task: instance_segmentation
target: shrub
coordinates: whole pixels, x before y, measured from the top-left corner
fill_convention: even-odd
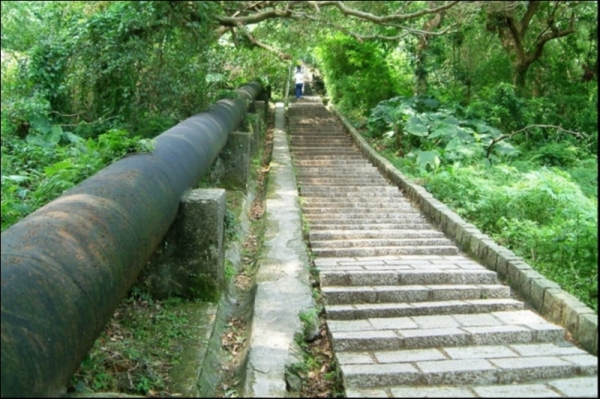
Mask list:
[[[348,36],[338,34],[329,38],[317,48],[316,53],[323,73],[327,91],[335,102],[339,104],[341,108],[358,108],[364,110],[368,110],[375,106],[378,102],[391,97],[395,95],[395,85],[391,76],[391,72],[386,62],[384,53],[377,43],[370,41],[361,43]]]

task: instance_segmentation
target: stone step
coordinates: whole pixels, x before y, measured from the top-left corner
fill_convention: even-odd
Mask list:
[[[294,157],[293,161],[294,165],[298,168],[303,166],[318,167],[324,166],[333,167],[346,167],[350,165],[363,166],[372,166],[370,162],[369,162],[363,158],[343,159],[339,157],[335,158],[321,159],[317,159],[303,158],[299,159]]]
[[[326,200],[332,203],[338,202],[347,203],[369,202],[376,201],[401,200],[404,202],[408,202],[401,192],[397,188],[391,187],[390,188],[382,187],[386,190],[379,190],[363,191],[358,194],[355,192],[344,192],[334,193],[330,190],[321,190],[314,193],[305,193],[301,196],[306,200],[322,201]]]
[[[301,197],[301,201],[303,212],[310,213],[319,213],[317,209],[326,209],[323,213],[337,209],[344,212],[347,211],[367,209],[374,211],[378,209],[384,210],[405,209],[416,209],[411,203],[407,201],[400,194],[383,197],[374,197],[372,196],[360,199],[355,197],[353,198],[348,196],[335,198],[336,197]]]
[[[315,146],[303,147],[296,147],[291,149],[291,153],[294,157],[299,158],[297,157],[308,159],[316,159],[315,156],[323,155],[327,155],[329,152],[331,157],[335,157],[356,156],[357,159],[361,159],[366,160],[362,154],[357,148],[344,146],[338,147],[329,147],[314,145]]]
[[[399,192],[397,187],[389,186],[382,186],[376,189],[372,187],[352,186],[344,186],[342,190],[339,186],[332,185],[328,187],[313,186],[315,187],[300,187],[301,195],[308,194],[320,194],[320,196],[325,196],[333,194],[338,195],[345,193],[360,193],[360,195],[375,196],[381,193],[387,194],[390,193],[397,193]]]
[[[309,214],[305,216],[309,223],[314,222],[320,224],[337,224],[341,223],[348,224],[375,224],[380,223],[382,219],[387,223],[413,223],[421,221],[426,222],[418,212],[411,212],[407,211],[405,214],[395,213],[385,213],[361,214],[356,211],[354,215],[344,214],[332,214],[328,215],[314,214]]]
[[[415,316],[430,315],[469,314],[501,311],[518,310],[523,310],[523,303],[509,298],[496,298],[492,299],[455,300],[451,301],[436,301],[409,303],[404,302],[392,303],[356,304],[326,305],[326,316],[328,320],[353,320],[371,318],[395,318]],[[357,333],[357,340],[362,336]],[[384,349],[379,347],[375,349]]]
[[[352,219],[371,218],[378,217],[385,218],[389,220],[398,218],[403,219],[407,217],[416,216],[421,217],[421,214],[414,208],[406,206],[399,206],[397,207],[389,207],[378,209],[362,209],[357,207],[347,208],[324,208],[330,211],[328,212],[320,212],[316,210],[306,210],[304,213],[308,220],[315,220],[329,218]]]
[[[391,206],[395,204],[402,205],[409,205],[410,203],[402,194],[400,191],[390,193],[382,193],[378,195],[370,195],[366,193],[363,195],[358,196],[354,193],[345,193],[344,195],[336,196],[332,196],[313,194],[309,195],[307,194],[301,197],[304,205],[308,207],[324,206],[347,207],[362,207],[370,205],[373,207],[382,206]]]
[[[472,384],[465,385],[455,382],[445,385],[435,385],[407,387],[403,385],[389,386],[382,388],[348,388],[345,393],[347,398],[365,398],[388,397],[388,391],[395,398],[435,397],[439,398],[446,397],[466,398],[471,397],[491,398],[512,397],[518,398],[529,397],[562,397],[591,398],[598,397],[598,376],[572,376],[574,377],[541,379],[534,382],[519,384],[494,384],[490,385]]]
[[[395,247],[380,247],[370,248],[366,247],[352,248],[315,248],[311,251],[315,256],[322,257],[366,257],[388,255],[423,255],[427,254],[446,255],[455,255],[459,253],[457,247],[449,245],[447,246],[439,245],[431,246],[417,246]]]
[[[290,128],[290,133],[288,137],[293,137],[297,135],[301,135],[310,134],[314,132],[317,132],[325,134],[330,134],[335,133],[349,137],[348,133],[347,133],[343,127],[336,123],[326,122],[322,124],[320,123],[316,124],[314,123],[310,124],[306,118],[301,118],[305,120],[297,120],[298,123],[293,124]],[[315,137],[319,137],[318,133]]]
[[[355,168],[350,165],[327,166],[327,165],[318,167],[297,165],[296,168],[297,172],[296,176],[299,177],[303,176],[324,177],[348,177],[359,176],[385,178],[377,171],[372,169],[372,166],[365,164],[362,165]]]
[[[311,246],[313,250],[322,248],[326,249],[343,248],[368,248],[393,247],[406,248],[404,247],[452,246],[453,243],[448,239],[444,237],[439,237],[435,238],[418,238],[376,239],[352,239],[330,240],[321,240],[311,241]]]
[[[356,180],[357,182],[366,181],[376,181],[383,185],[387,185],[388,181],[382,176],[373,172],[366,171],[362,172],[358,171],[354,173],[346,172],[347,173],[329,172],[327,171],[319,173],[304,173],[300,169],[296,176],[300,184],[305,184],[304,181],[308,181],[308,185],[312,183],[311,179],[332,179],[334,183],[338,181],[342,181],[344,182]]]
[[[327,305],[362,303],[418,302],[495,298],[506,298],[510,297],[510,288],[506,286],[496,284],[494,285],[423,285],[401,286],[362,286],[358,287],[346,286],[332,286],[322,287],[322,293]]]
[[[431,273],[430,282],[425,284],[421,282],[413,284],[409,282],[415,279],[415,275],[405,275],[404,285],[437,285],[446,284],[445,280],[440,280],[443,271],[456,273],[462,270],[469,273],[474,271],[491,272],[478,263],[464,256],[460,255],[406,255],[367,257],[358,258],[354,257],[324,258],[314,259],[314,266],[323,274],[327,272],[352,272],[350,276],[359,286],[361,281],[366,285],[397,285],[401,283],[398,276],[390,278],[389,274],[381,277],[376,273],[380,272],[393,273],[397,274],[412,271]],[[477,282],[471,276],[467,276],[465,282],[456,284],[499,284],[492,274],[484,276],[486,283]],[[339,275],[332,276],[328,275],[324,278],[337,279]],[[423,275],[418,280],[424,281]],[[331,280],[326,284],[321,286],[330,285]],[[341,285],[349,285],[347,281]],[[369,274],[357,274],[357,272]]]
[[[390,239],[413,238],[432,238],[445,237],[444,233],[434,230],[413,230],[409,229],[401,230],[369,230],[365,231],[361,230],[332,230],[313,232],[309,232],[309,238],[311,242],[315,242],[319,241],[328,240],[357,239],[379,238]]]
[[[318,140],[305,138],[294,138],[290,139],[290,144],[292,152],[296,151],[302,148],[308,149],[323,148],[327,148],[352,149],[357,150],[353,146],[353,142],[348,138],[343,138],[331,138]]]
[[[293,151],[299,148],[308,147],[346,149],[355,148],[352,140],[348,136],[336,134],[331,134],[324,136],[322,132],[317,135],[313,136],[292,135],[289,140],[290,146]]]
[[[375,176],[382,177],[377,171],[372,169],[372,167],[350,168],[324,167],[320,168],[304,167],[297,167],[297,177],[337,177],[360,176]]]
[[[403,230],[409,229],[418,230],[430,230],[432,226],[423,220],[421,221],[415,221],[411,222],[399,221],[396,223],[389,223],[387,222],[362,224],[358,223],[348,223],[348,221],[343,221],[346,223],[321,223],[321,221],[314,221],[310,223],[309,229],[310,231],[337,230],[350,230],[373,231],[396,229]]]
[[[417,285],[455,285],[474,284],[493,285],[498,284],[497,274],[482,267],[476,269],[446,268],[442,265],[438,268],[432,262],[427,262],[427,269],[419,269],[407,270],[399,267],[383,270],[374,270],[370,271],[364,270],[324,271],[320,271],[320,284],[322,288],[328,286],[369,286],[392,285],[408,286]],[[360,266],[362,261],[358,260],[353,263]],[[419,263],[415,260],[408,263]],[[365,264],[372,263],[366,260]],[[454,264],[459,265],[459,260]],[[398,265],[402,266],[400,261]]]
[[[312,167],[310,166],[299,166],[297,169],[299,173],[312,174],[324,173],[325,172],[329,173],[346,174],[360,172],[369,172],[379,174],[378,170],[374,166],[370,164],[366,165],[345,165]]]
[[[303,160],[312,162],[317,161],[329,161],[329,162],[333,161],[338,162],[343,161],[347,161],[351,163],[358,162],[369,163],[358,153],[336,154],[312,154],[306,155],[302,153],[296,153],[292,152],[292,157],[297,160],[303,161]]]
[[[378,176],[365,178],[359,177],[337,177],[333,178],[329,177],[298,177],[297,180],[301,187],[322,186],[332,187],[333,186],[350,186],[354,185],[367,186],[384,186],[389,183],[382,177]]]
[[[460,380],[460,385],[480,385],[515,384],[521,382],[536,382],[542,379],[560,379],[566,376],[591,376],[597,372],[597,365],[591,364],[591,355],[576,355],[574,356],[536,356],[525,358],[470,359],[460,360],[424,361],[413,364],[407,363],[393,363],[366,365],[353,365],[341,366],[342,377],[347,388],[363,388],[395,385],[408,386],[438,385],[453,384]]]
[[[411,317],[395,317],[387,318],[375,317],[363,320],[332,320],[329,325],[335,351],[340,353],[339,359],[341,364],[359,363],[357,358],[354,362],[340,354],[346,351],[355,353],[368,351],[371,358],[376,358],[380,363],[384,359],[374,356],[376,351],[388,351],[401,352],[406,350],[477,345],[500,345],[542,343],[555,345],[572,348],[574,346],[564,341],[565,330],[560,326],[548,322],[530,310],[510,310],[485,313],[462,313],[439,315],[419,315]],[[580,349],[560,349],[551,347],[537,353],[545,355],[552,353],[574,354]],[[472,356],[479,359],[484,355],[489,355],[488,351],[481,349],[478,356]],[[530,349],[522,348],[522,354],[535,355]],[[458,352],[453,358],[458,360]]]
[[[351,146],[353,145],[353,140],[344,132],[338,129],[333,128],[331,129],[308,129],[304,128],[302,129],[294,129],[291,134],[289,141],[292,147],[295,145],[302,144],[323,143],[330,146],[340,143],[340,145]]]
[[[328,123],[320,124],[316,127],[314,123],[296,123],[291,126],[290,131],[291,131],[290,136],[291,138],[307,136],[312,137],[318,138],[327,137],[334,135],[344,137],[349,137],[347,133],[339,125],[332,123]]]
[[[320,128],[326,128],[337,129],[343,132],[343,128],[340,126],[338,121],[333,118],[318,118],[318,124],[314,123],[316,118],[312,117],[308,120],[304,117],[294,117],[292,114],[291,117],[295,119],[293,124],[289,124],[291,128],[301,129],[303,128],[305,129],[310,128],[314,129],[316,126]]]
[[[314,214],[348,213],[361,213],[365,214],[382,213],[390,213],[398,211],[403,213],[408,212],[418,212],[408,203],[389,203],[376,206],[373,205],[369,206],[369,203],[364,202],[354,205],[356,206],[349,206],[345,204],[342,204],[338,206],[325,206],[331,204],[323,204],[319,206],[314,206],[302,205],[302,211],[305,215]]]

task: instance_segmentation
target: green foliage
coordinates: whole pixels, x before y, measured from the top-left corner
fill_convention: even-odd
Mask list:
[[[112,130],[99,136],[97,140],[90,139],[84,140],[70,133],[64,131],[57,125],[51,126],[40,122],[33,131],[45,132],[45,134],[29,134],[26,140],[21,140],[11,135],[2,140],[2,231],[19,220],[60,195],[67,190],[126,154],[153,151],[153,143],[149,140],[129,136],[127,132],[120,130]]]
[[[525,112],[525,101],[517,96],[514,88],[511,84],[501,83],[491,89],[484,89],[478,97],[481,97],[471,103],[467,109],[466,116],[469,118],[486,120],[501,130],[508,132],[517,130],[528,124],[527,116]]]
[[[590,307],[597,309],[597,266],[598,259],[597,236],[597,199],[590,199],[583,194],[578,185],[570,181],[568,174],[557,169],[545,169],[523,173],[513,167],[500,165],[484,170],[474,167],[450,167],[436,174],[428,174],[426,187],[441,201],[450,206],[459,214],[493,237],[501,244],[507,246],[526,259],[536,268],[549,278],[561,284],[563,288],[577,296]]]
[[[338,104],[343,108],[358,108],[362,110],[367,110],[373,107],[379,102],[394,95],[396,91],[394,82],[391,77],[391,72],[386,62],[385,55],[376,42],[365,42],[361,43],[350,37],[339,34],[330,37],[318,46],[316,53],[324,78],[327,90],[334,102]]]
[[[582,155],[580,149],[568,142],[551,142],[543,145],[527,154],[528,159],[533,162],[536,162],[545,166],[551,166],[572,167],[577,163]]]
[[[500,135],[500,131],[479,120],[457,118],[450,109],[441,107],[439,101],[431,98],[417,96],[408,98],[398,97],[383,101],[374,108],[367,120],[367,124],[371,137],[380,138],[385,135],[390,138],[396,137],[396,148],[400,154],[408,153],[407,157],[414,158],[417,166],[423,171],[428,168],[436,169],[442,165],[460,161],[469,163],[487,161],[483,159],[492,140]],[[514,148],[506,141],[502,141],[493,147],[493,152],[489,157],[489,161],[494,161],[503,156],[514,155]],[[389,128],[393,130],[383,133]]]
[[[582,192],[589,198],[598,198],[598,162],[596,157],[590,159],[580,160],[575,167],[565,169],[573,181],[578,184]]]

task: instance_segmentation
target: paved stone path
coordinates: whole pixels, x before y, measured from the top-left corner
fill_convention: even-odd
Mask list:
[[[303,213],[310,230],[310,245],[320,277],[321,287],[326,303],[328,326],[348,397],[597,397],[597,358],[565,341],[565,329],[548,322],[511,297],[509,287],[500,284],[496,274],[463,255],[453,243],[428,223],[395,186],[388,183],[362,155],[337,121],[322,104],[318,97],[306,97],[289,106],[290,145],[297,176]]]

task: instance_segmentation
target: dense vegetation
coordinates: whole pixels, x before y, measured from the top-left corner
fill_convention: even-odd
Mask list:
[[[2,82],[1,145],[2,167],[2,231],[84,179],[128,153],[152,150],[153,137],[224,96],[245,81],[257,79],[270,86],[275,99],[283,98],[290,67],[301,61],[324,77],[325,92],[382,154],[466,219],[527,260],[536,269],[597,310],[597,226],[598,64],[597,2],[448,2],[261,2],[159,2],[151,1],[31,2],[2,2]]]

